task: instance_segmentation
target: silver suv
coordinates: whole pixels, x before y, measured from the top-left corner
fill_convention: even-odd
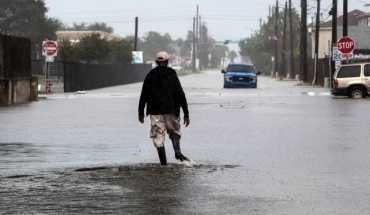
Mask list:
[[[339,96],[347,96],[350,98],[354,98],[356,99],[363,98],[370,94],[370,63],[359,63],[357,64],[351,64],[341,65],[336,71],[333,77],[333,83],[334,87],[331,91],[332,95]]]

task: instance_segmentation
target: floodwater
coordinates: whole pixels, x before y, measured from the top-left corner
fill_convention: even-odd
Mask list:
[[[157,154],[149,137],[149,123],[147,117],[144,126],[137,121],[137,105],[141,84],[136,84],[90,91],[83,95],[55,95],[31,104],[0,108],[0,213],[9,214],[212,214],[370,214],[370,175],[368,137],[367,133],[370,117],[367,113],[369,100],[352,100],[340,98],[332,98],[325,89],[295,86],[296,82],[280,82],[267,77],[260,77],[258,89],[222,89],[222,75],[218,72],[208,72],[200,75],[194,75],[180,78],[189,102],[191,125],[183,129],[182,150],[185,155],[191,157],[197,164],[193,166],[180,165],[175,159],[172,146],[167,137],[166,150],[170,166],[160,167]]]

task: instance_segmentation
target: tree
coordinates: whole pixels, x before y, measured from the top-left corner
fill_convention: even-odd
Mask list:
[[[271,58],[274,54],[275,44],[274,45],[275,31],[275,14],[272,14],[272,16],[267,17],[267,22],[263,25],[261,30],[256,32],[250,37],[244,39],[248,41],[248,44],[244,44],[243,40],[239,41],[239,46],[241,50],[239,54],[243,57],[250,58],[256,67],[260,70],[267,74],[271,71]],[[284,14],[290,12],[284,10],[278,13],[279,20],[278,18],[278,38],[279,62],[281,62],[281,57],[284,52],[288,58],[290,55],[289,41],[293,39],[294,43],[293,45],[295,51],[299,47],[300,35],[300,18],[295,8],[292,8],[293,26],[293,33],[294,37],[290,38],[289,32],[289,28],[287,28],[286,41],[286,49],[283,53],[282,46],[283,48],[283,38]],[[299,53],[292,53],[297,60],[299,57]],[[287,16],[287,26],[289,26],[289,16]],[[286,67],[288,71],[291,67]]]
[[[186,40],[184,40],[182,48],[180,55],[183,57],[190,57],[190,52],[192,49],[191,44],[193,40],[193,31],[191,31],[189,30],[187,34]]]
[[[76,46],[73,46],[71,42],[68,40],[60,40],[58,44],[59,47],[58,54],[57,58],[61,59],[63,61],[77,61],[77,50]]]
[[[228,57],[230,60],[230,62],[234,63],[234,59],[239,56],[238,55],[233,49],[231,52],[230,51]]]
[[[165,51],[169,53],[170,54],[174,52],[173,48],[171,48],[172,40],[171,36],[167,33],[163,35],[157,32],[151,31],[150,31],[142,38],[143,42],[141,47],[143,52],[144,58],[146,60],[151,60],[155,59],[157,53],[161,51]]]
[[[108,42],[110,51],[108,55],[108,57],[107,62],[112,63],[116,63],[131,62],[133,57],[132,55],[133,45],[132,41],[130,41],[123,39],[118,39],[120,40],[116,40],[110,41]]]
[[[87,28],[87,30],[94,31],[102,31],[108,33],[114,33],[114,31],[113,27],[107,25],[107,23],[102,22],[98,23],[100,22],[96,22],[92,24],[90,24]]]
[[[1,0],[0,15],[0,25],[4,34],[17,36],[30,38],[34,43],[39,43],[47,38],[47,39],[56,40],[56,30],[60,27],[61,23],[58,19],[52,18],[47,17],[46,14],[48,11],[44,1],[32,0]]]
[[[216,42],[214,38],[208,36],[208,29],[206,25],[204,24],[202,24],[200,28],[201,28],[200,33],[200,42],[201,42],[198,48],[198,55],[200,63],[200,67],[203,68],[208,66],[209,60],[208,56],[211,52],[212,49]]]
[[[73,44],[68,40],[63,40],[59,42],[59,51],[58,58],[64,61],[80,62],[84,62],[89,64],[94,63],[117,63],[132,62],[132,53],[133,45],[131,41],[124,39],[119,39],[108,41],[104,38],[101,38],[100,34],[96,33],[89,36],[86,36],[81,39],[79,43]]]
[[[226,54],[228,51],[228,47],[223,45],[221,46],[215,46],[211,51],[211,67],[214,68],[218,68],[220,66],[221,60],[223,60],[225,59],[227,55]]]
[[[83,31],[87,30],[87,24],[83,22],[79,23],[73,23],[73,26],[69,27],[71,26],[66,25],[65,29],[63,30],[72,31]]]
[[[55,18],[51,18],[46,16],[48,9],[46,6],[44,1],[32,0],[1,0],[0,15],[0,26],[2,30],[2,34],[30,38],[32,43],[31,50],[31,57],[35,58],[40,55],[42,41],[46,39],[53,40],[57,40],[56,32],[62,24],[62,22]]]
[[[175,43],[179,46],[183,46],[182,45],[184,42],[185,41],[181,38],[179,38],[175,40],[174,43]]]
[[[71,26],[64,24],[60,26],[59,30],[68,31],[102,31],[108,33],[114,33],[114,29],[106,23],[102,22],[95,22],[89,25],[83,22],[79,23],[73,23],[73,25]]]
[[[81,39],[76,48],[77,50],[79,59],[89,64],[93,63],[104,63],[104,59],[106,58],[106,54],[110,52],[110,48],[107,40],[106,39],[102,39],[100,34],[99,33],[95,33],[88,36],[86,36]]]

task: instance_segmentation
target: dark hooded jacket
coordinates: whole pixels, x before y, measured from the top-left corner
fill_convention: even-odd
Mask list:
[[[188,104],[182,87],[175,70],[168,67],[158,66],[150,71],[147,75],[144,81],[140,98],[138,111],[140,116],[144,116],[144,109],[146,104],[146,115],[156,115],[169,114],[173,113],[178,117],[180,117],[180,106],[183,110],[185,119],[189,117]]]

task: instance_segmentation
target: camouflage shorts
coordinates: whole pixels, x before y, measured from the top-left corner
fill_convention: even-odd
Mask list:
[[[178,119],[175,114],[165,114],[163,115],[152,115],[150,116],[151,122],[151,126],[150,137],[153,138],[153,142],[155,147],[162,147],[164,146],[166,130],[169,135],[172,131],[173,132],[181,136],[180,126],[181,128],[181,126],[179,117]]]

